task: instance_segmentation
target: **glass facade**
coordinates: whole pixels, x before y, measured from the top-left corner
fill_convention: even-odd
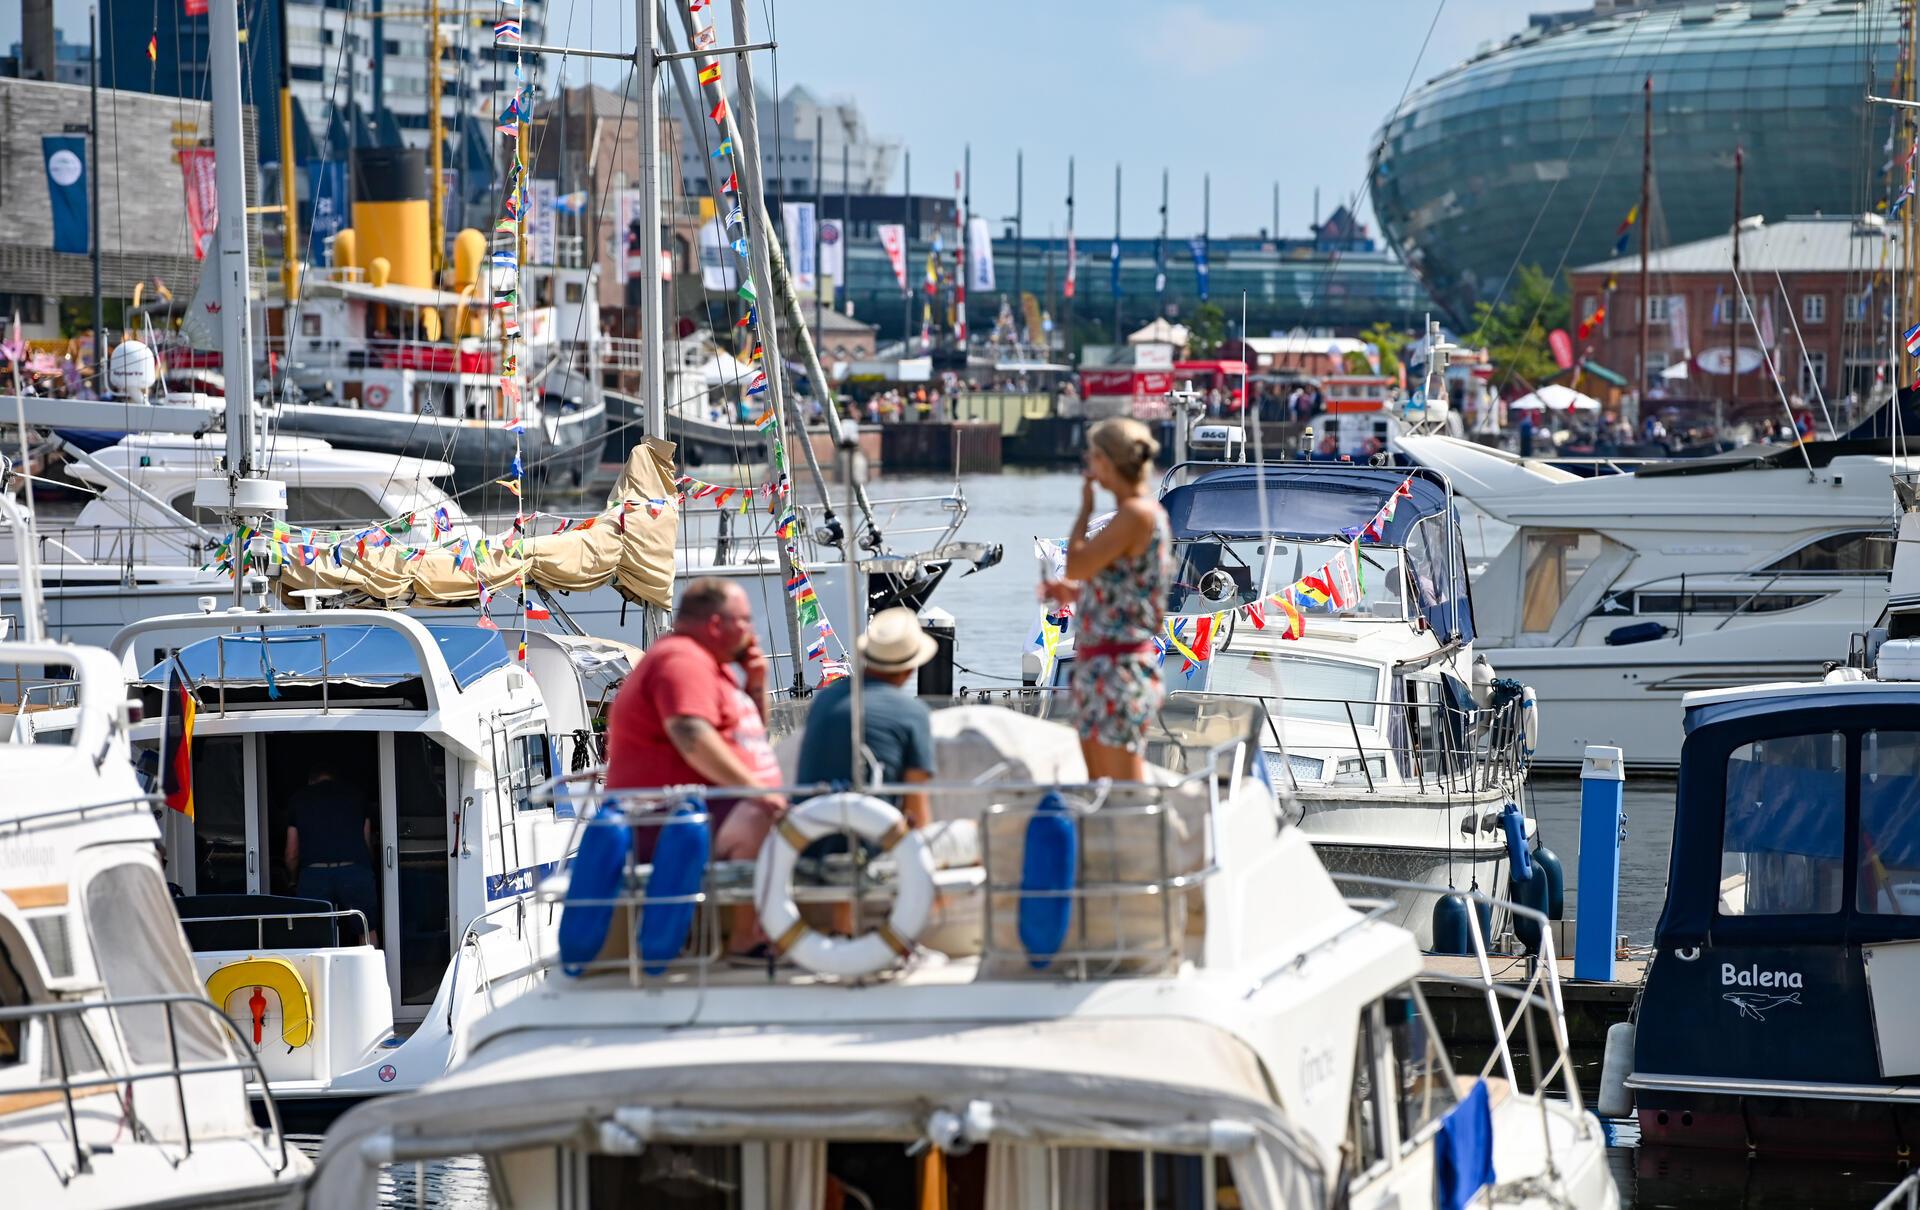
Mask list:
[[[1865,104],[1866,93],[1891,88],[1899,35],[1897,6],[1878,0],[1828,0],[1794,5],[1775,0],[1720,6],[1657,0],[1640,11],[1587,15],[1552,31],[1534,29],[1435,78],[1409,95],[1376,135],[1371,157],[1373,206],[1388,240],[1457,320],[1497,294],[1515,265],[1578,266],[1611,256],[1617,227],[1639,201],[1643,79],[1653,76],[1654,246],[1723,234],[1732,224],[1735,148],[1745,148],[1743,213],[1773,217],[1867,212],[1886,197],[1892,110]]]
[[[1210,297],[1238,327],[1243,290],[1247,295],[1247,328],[1254,334],[1280,333],[1299,327],[1354,331],[1384,319],[1402,328],[1417,328],[1431,305],[1421,284],[1393,254],[1375,249],[1334,251],[1305,242],[1216,237],[1208,245]],[[1198,277],[1186,238],[1168,238],[1165,294],[1157,296],[1155,239],[1122,239],[1119,278],[1122,334],[1136,330],[1163,313],[1178,321],[1200,304]],[[990,332],[1004,296],[1013,304],[1016,283],[1059,323],[1064,323],[1065,240],[1030,238],[1024,241],[1003,238],[993,241],[997,291],[968,293],[968,324],[974,333]],[[899,339],[906,314],[901,289],[876,236],[857,221],[848,241],[848,292],[858,319],[878,326],[882,342]],[[1096,338],[1113,341],[1114,298],[1110,235],[1080,238],[1073,315],[1076,329],[1093,325]],[[917,334],[929,244],[915,239],[907,256],[907,284],[915,291],[911,311]],[[944,245],[943,266],[949,274],[954,266],[951,245]],[[944,294],[936,313],[936,323],[944,317]]]

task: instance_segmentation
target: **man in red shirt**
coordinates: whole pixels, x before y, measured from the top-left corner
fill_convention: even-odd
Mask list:
[[[782,774],[766,734],[768,662],[759,647],[749,600],[737,584],[709,576],[689,583],[677,603],[672,632],[650,646],[617,695],[608,719],[608,788],[613,790],[688,785],[778,787]],[[752,859],[787,804],[779,794],[709,801],[715,859]],[[734,946],[750,952],[764,941],[751,908],[746,908],[733,928]],[[643,856],[650,855],[658,829],[643,826],[636,836]],[[728,665],[741,669],[738,681]]]

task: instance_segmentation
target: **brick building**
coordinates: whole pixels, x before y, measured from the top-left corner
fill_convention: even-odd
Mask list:
[[[1638,252],[1574,269],[1569,273],[1576,351],[1639,384],[1645,381],[1669,396],[1777,405],[1778,396],[1758,350],[1766,336],[1786,390],[1810,400],[1868,399],[1886,362],[1891,338],[1885,270],[1893,253],[1882,219],[1871,216],[1795,217],[1771,224],[1756,215],[1741,224],[1741,288],[1732,280],[1733,233],[1658,250],[1649,256],[1648,366],[1640,367]],[[1737,391],[1732,367],[1735,348],[1739,350]],[[1753,314],[1742,313],[1741,289]],[[1583,341],[1577,334],[1581,325],[1591,325]]]

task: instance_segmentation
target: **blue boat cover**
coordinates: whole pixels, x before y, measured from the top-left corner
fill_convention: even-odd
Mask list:
[[[423,675],[419,659],[405,636],[391,627],[363,624],[309,627],[216,636],[190,644],[177,654],[181,663],[193,681],[217,679],[223,674],[229,683],[257,679],[268,683],[281,679],[312,681],[324,673],[337,680],[388,684]],[[491,671],[506,666],[511,659],[500,633],[468,625],[426,624],[459,689],[465,689]],[[147,671],[141,680],[149,684],[164,684],[169,664],[162,663]]]
[[[1176,540],[1214,535],[1231,538],[1260,537],[1259,485],[1264,478],[1269,521],[1273,534],[1296,538],[1334,538],[1367,525],[1410,473],[1403,468],[1270,463],[1260,467],[1228,465],[1169,491],[1162,497]],[[1403,546],[1414,525],[1424,517],[1446,513],[1449,504],[1444,487],[1416,471],[1411,479],[1412,498],[1398,507],[1384,534],[1384,545]]]

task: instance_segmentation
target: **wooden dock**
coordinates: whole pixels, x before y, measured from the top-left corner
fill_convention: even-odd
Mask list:
[[[1574,980],[1572,958],[1560,958],[1557,963],[1571,1042],[1576,1046],[1603,1045],[1608,1026],[1626,1020],[1644,980],[1647,963],[1636,959],[1616,959],[1614,980],[1603,982]],[[1492,1043],[1492,1029],[1481,988],[1460,983],[1428,983],[1422,986],[1443,1035],[1451,1041]],[[1428,955],[1425,959],[1425,974],[1445,979],[1479,980],[1478,962],[1470,956]],[[1494,956],[1488,961],[1496,982],[1517,990],[1524,988],[1532,972],[1532,960],[1525,956]],[[1510,1011],[1511,999],[1502,996],[1503,1010]]]

